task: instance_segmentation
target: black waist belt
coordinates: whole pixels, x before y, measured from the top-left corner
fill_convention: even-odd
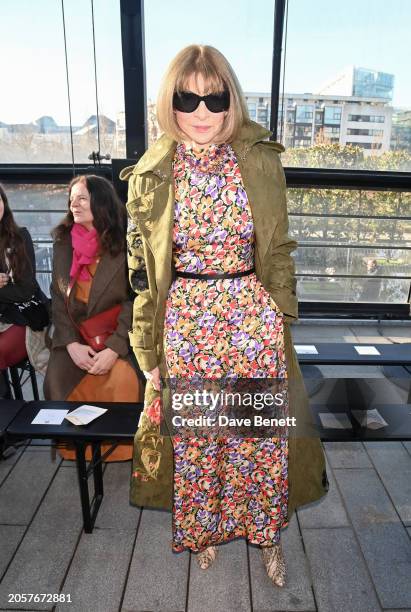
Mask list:
[[[251,268],[251,269],[239,272],[229,273],[223,273],[207,274],[195,273],[180,271],[176,271],[176,276],[178,277],[194,279],[210,280],[219,279],[224,279],[241,277],[249,275],[255,272],[255,267]]]

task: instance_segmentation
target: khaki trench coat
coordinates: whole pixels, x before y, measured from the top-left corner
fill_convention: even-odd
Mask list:
[[[52,341],[52,347],[47,371],[44,383],[44,395],[47,400],[64,400],[87,373],[76,366],[65,348],[71,342],[84,342],[68,315],[65,300],[72,260],[72,249],[70,235],[66,239],[57,241],[54,245],[51,291],[52,303],[52,319],[55,326]],[[128,334],[131,324],[133,303],[128,281],[126,254],[124,252],[114,257],[107,253],[102,256],[94,277],[87,306],[74,301],[73,291],[70,295],[70,311],[75,321],[83,320],[110,308],[117,304],[122,303],[116,331],[105,343],[121,357],[129,359],[129,349]]]
[[[296,417],[297,426],[289,437],[289,495],[288,508],[289,520],[296,507],[319,499],[327,492],[328,486],[323,448],[319,439],[313,432],[313,424],[303,380],[291,338],[290,323],[298,319],[298,305],[296,293],[295,264],[290,254],[298,244],[288,236],[288,224],[285,178],[279,155],[285,149],[280,143],[264,141],[271,133],[252,121],[246,121],[232,147],[236,154],[253,217],[256,243],[255,260],[256,275],[284,314],[285,351],[289,384],[289,414]],[[141,369],[147,371],[159,366],[161,375],[167,377],[163,348],[165,308],[168,290],[174,278],[172,255],[172,232],[175,197],[172,164],[177,142],[163,135],[143,156],[135,166],[125,168],[120,175],[121,180],[129,180],[129,195],[127,205],[129,224],[127,233],[130,282],[136,294],[133,311],[133,325],[130,334],[130,341]],[[151,383],[147,381],[145,395],[145,409],[135,439],[130,495],[131,504],[171,509],[172,502],[173,458],[170,438],[160,435],[159,428],[147,417],[146,410],[158,396]]]

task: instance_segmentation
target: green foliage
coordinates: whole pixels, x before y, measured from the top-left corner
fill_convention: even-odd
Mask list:
[[[368,155],[361,146],[351,145],[343,145],[339,143],[318,143],[310,147],[299,147],[286,149],[282,156],[282,162],[284,166],[299,167],[366,170],[393,171],[411,171],[411,153],[406,150],[392,150],[381,153],[374,154],[372,153]]]
[[[305,279],[299,283],[308,299],[318,299],[319,295],[326,299],[360,300],[366,283],[378,283],[379,298],[388,301],[406,299],[409,281],[395,280],[395,276],[411,276],[411,251],[402,248],[411,245],[411,222],[403,217],[411,217],[411,193],[405,192],[318,188],[288,188],[288,206],[290,214],[290,233],[299,243],[300,247],[296,254],[297,273],[330,274],[327,279]],[[365,155],[360,146],[320,143],[310,148],[289,149],[281,155],[283,165],[288,166],[377,170],[392,170],[411,171],[411,155],[406,151],[390,151],[380,155]],[[378,268],[378,276],[393,276],[392,280],[366,278],[370,275],[366,263],[374,259]],[[338,274],[364,276],[357,279],[332,278]],[[400,219],[387,219],[387,217],[400,217]]]

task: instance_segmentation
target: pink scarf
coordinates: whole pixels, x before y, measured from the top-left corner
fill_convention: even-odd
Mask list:
[[[86,281],[92,278],[86,266],[94,262],[98,253],[99,245],[97,230],[93,227],[90,231],[80,224],[74,223],[71,230],[71,236],[73,252],[73,256],[70,274],[70,278],[74,278]]]

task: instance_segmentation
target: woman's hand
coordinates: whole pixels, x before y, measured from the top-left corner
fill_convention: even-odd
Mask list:
[[[0,273],[0,288],[2,288],[8,284],[10,280],[10,278],[8,274],[4,273]]]
[[[106,348],[101,351],[95,354],[93,360],[93,364],[92,368],[88,370],[88,373],[94,375],[102,375],[106,374],[111,370],[115,363],[118,358],[118,354],[110,348]]]
[[[143,372],[147,380],[151,382],[155,390],[160,391],[160,371],[158,366],[149,372],[143,371]]]
[[[93,359],[96,354],[92,348],[87,345],[82,344],[78,342],[73,342],[65,346],[71,358],[77,367],[83,370],[88,371],[93,367],[94,363],[94,359]]]

